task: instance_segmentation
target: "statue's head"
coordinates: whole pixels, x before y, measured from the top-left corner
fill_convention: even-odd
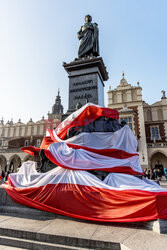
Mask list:
[[[92,17],[90,15],[86,15],[85,18],[85,22],[87,23],[92,21]]]

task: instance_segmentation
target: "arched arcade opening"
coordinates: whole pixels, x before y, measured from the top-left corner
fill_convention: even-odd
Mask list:
[[[9,171],[10,173],[17,172],[19,167],[21,166],[21,159],[18,155],[14,155],[10,158],[9,163]]]
[[[167,157],[164,153],[160,152],[155,152],[151,157],[150,164],[151,162],[151,168],[154,169],[160,169],[160,170],[163,176],[164,174],[164,168],[167,168]]]
[[[28,155],[24,158],[24,162],[29,161],[34,161],[34,157],[32,155]]]
[[[5,157],[6,156],[0,155],[0,174],[2,171],[6,172],[7,170],[7,161]]]

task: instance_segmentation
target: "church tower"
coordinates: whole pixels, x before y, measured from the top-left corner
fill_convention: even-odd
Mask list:
[[[63,114],[63,108],[64,110],[62,103],[61,105],[61,100],[60,91],[58,88],[58,95],[56,96],[55,103],[52,107],[52,113],[49,113],[48,111],[48,119],[60,119],[60,121]]]
[[[60,91],[58,88],[58,95],[56,97],[55,103],[52,108],[52,114],[63,114],[63,105],[61,104],[61,100]]]

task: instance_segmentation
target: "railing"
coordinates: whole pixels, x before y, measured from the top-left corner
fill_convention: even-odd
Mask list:
[[[13,149],[12,147],[12,149],[4,147],[1,147],[0,149],[0,153],[8,153],[19,152],[23,152],[19,149],[21,148],[17,148]]]
[[[162,148],[166,148],[167,147],[167,143],[148,143],[147,146],[149,148],[160,148],[158,147]]]

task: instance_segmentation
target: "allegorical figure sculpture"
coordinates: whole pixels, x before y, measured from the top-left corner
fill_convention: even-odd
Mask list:
[[[80,43],[78,53],[78,58],[81,58],[91,56],[99,56],[99,41],[98,32],[99,34],[98,28],[98,24],[96,23],[92,23],[92,18],[90,15],[86,15],[85,18],[85,22],[83,26],[81,26],[81,28],[77,34],[78,38],[80,41]]]
[[[166,94],[164,90],[161,91],[162,95],[162,99],[166,99]]]

